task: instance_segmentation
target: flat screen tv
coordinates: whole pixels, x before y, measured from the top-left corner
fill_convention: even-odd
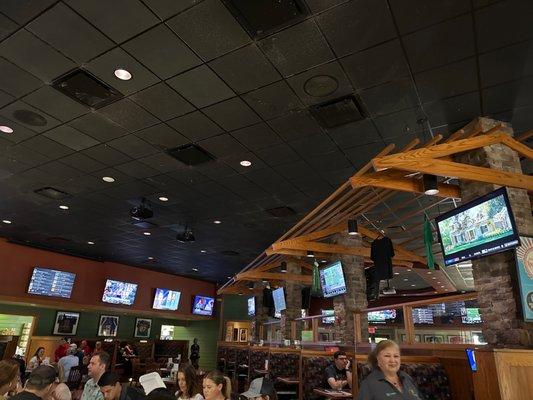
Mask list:
[[[464,311],[464,315],[462,315],[462,323],[465,324],[475,324],[482,323],[482,319],[480,314],[479,312],[479,308],[465,308]]]
[[[207,296],[195,295],[193,303],[192,313],[198,315],[211,316],[213,315],[215,299]]]
[[[255,316],[255,297],[251,297],[247,299],[247,306],[248,316]]]
[[[162,310],[169,310],[174,311],[178,309],[181,293],[178,291],[168,290],[170,289],[157,288],[155,294],[153,304],[153,309]]]
[[[135,301],[135,297],[138,285],[137,284],[107,279],[102,299],[103,302],[114,304],[128,305],[132,305]]]
[[[450,265],[467,260],[486,256],[517,247],[520,243],[518,234],[509,201],[506,189],[503,187],[459,207],[436,218],[437,230],[443,253],[445,265]]]
[[[427,308],[413,308],[412,311],[413,323],[418,324],[432,324],[434,323],[434,319],[433,312],[431,309]]]
[[[335,322],[334,310],[332,309],[323,309],[322,308],[321,313],[324,317],[322,319],[322,323],[325,324],[334,324]]]
[[[31,277],[28,289],[28,294],[33,294],[53,297],[70,298],[72,291],[76,275],[74,273],[45,268],[35,267]]]
[[[286,305],[284,292],[284,288],[280,286],[280,288],[273,290],[272,293],[274,303],[274,307],[276,312],[280,312],[286,309]]]
[[[370,312],[368,312],[368,322],[371,323],[385,323],[388,321],[397,319],[396,318],[396,309],[385,309],[387,310],[382,310]]]
[[[332,297],[346,293],[346,287],[342,265],[340,261],[336,261],[326,266],[319,271],[322,290],[323,297],[327,298]]]

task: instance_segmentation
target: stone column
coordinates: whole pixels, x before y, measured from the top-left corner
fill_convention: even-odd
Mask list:
[[[482,329],[485,339],[490,345],[498,347],[529,347],[533,345],[533,324],[522,321],[518,318],[519,296],[517,284],[512,280],[516,273],[514,250],[510,250],[505,252],[472,261],[473,275],[480,311],[483,320]],[[456,161],[468,164],[518,173],[522,173],[520,161],[517,153],[509,148],[501,144],[497,144],[454,156]],[[522,236],[533,236],[533,219],[531,213],[531,204],[526,190],[507,188],[511,205],[518,230]],[[462,180],[460,184],[463,204],[498,188],[497,185],[466,181]],[[495,126],[499,121],[483,118],[479,118],[468,126],[479,123],[484,132]],[[512,137],[512,129],[506,129]]]
[[[264,287],[263,282],[254,282],[254,291],[259,294],[255,294],[255,316],[252,322],[252,337],[254,341],[258,341],[264,338],[259,337],[261,324],[268,320],[268,308],[263,307],[263,296],[262,291]]]
[[[335,333],[337,338],[344,344],[355,345],[354,318],[353,311],[365,309],[367,307],[366,288],[366,280],[364,270],[364,257],[347,255],[336,255],[342,264],[347,288],[347,294],[340,296],[336,296],[333,301],[336,319],[335,326]],[[362,241],[361,236],[357,235],[352,236],[345,233],[340,233],[331,237],[334,243],[345,246],[362,246]],[[368,324],[366,315],[361,315],[362,338],[365,343],[368,339]]]
[[[286,310],[282,312],[281,325],[281,329],[282,339],[291,339],[291,323],[296,318],[301,317],[301,309],[302,305],[301,298],[301,286],[299,283],[291,282],[283,282],[286,300]],[[287,273],[299,275],[301,274],[301,268],[296,262],[287,262]],[[301,324],[296,324],[296,339],[300,339],[301,335]]]

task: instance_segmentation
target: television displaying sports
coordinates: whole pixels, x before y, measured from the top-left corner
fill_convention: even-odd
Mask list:
[[[427,308],[413,308],[412,311],[413,322],[416,324],[432,324],[434,323],[434,319],[433,312],[431,309]]]
[[[506,189],[503,187],[474,200],[436,218],[437,230],[443,253],[445,265],[450,265],[467,260],[486,256],[510,249],[518,246],[520,242],[508,197]]]
[[[108,279],[106,283],[102,299],[103,302],[114,304],[131,305],[134,303],[138,284],[130,283]]]
[[[248,316],[255,316],[255,297],[251,297],[247,299],[247,304]]]
[[[346,293],[346,288],[343,270],[342,265],[340,261],[337,261],[326,266],[319,271],[322,291],[323,297],[326,298],[332,297]]]
[[[33,294],[54,297],[70,298],[72,291],[76,275],[73,273],[62,271],[37,267],[35,267],[31,277],[28,289],[28,294]]]
[[[153,305],[153,309],[162,310],[169,310],[174,311],[178,309],[180,298],[181,293],[179,291],[175,291],[167,289],[157,288],[154,298]]]
[[[280,288],[273,290],[272,293],[274,303],[274,307],[276,312],[280,312],[286,309],[286,305],[284,292],[284,288],[280,286]]]
[[[479,308],[465,308],[464,310],[464,314],[461,318],[463,324],[477,324],[482,322],[481,314],[479,312]]]
[[[322,323],[325,324],[334,324],[335,322],[334,310],[332,309],[323,309],[322,308],[321,313],[323,316],[326,316],[322,318]]]
[[[396,318],[396,309],[385,309],[387,310],[383,310],[368,312],[368,322],[371,323],[384,323],[388,321],[389,320],[395,320]]]
[[[194,296],[193,304],[192,313],[198,315],[211,316],[213,315],[215,298],[210,297],[198,295]]]

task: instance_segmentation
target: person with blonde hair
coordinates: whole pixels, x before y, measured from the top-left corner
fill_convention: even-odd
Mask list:
[[[422,400],[423,398],[420,394],[418,389],[412,379],[407,373],[400,371],[401,359],[399,346],[393,341],[389,340],[385,340],[378,343],[374,350],[368,355],[368,361],[372,366],[373,370],[362,382],[358,395],[358,400],[378,400],[387,399]]]
[[[203,391],[205,400],[229,400],[231,397],[231,382],[229,377],[225,376],[219,371],[214,370],[208,373],[203,380]]]

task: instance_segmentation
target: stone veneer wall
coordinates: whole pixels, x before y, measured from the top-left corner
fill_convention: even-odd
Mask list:
[[[478,292],[478,301],[483,320],[482,330],[486,341],[491,345],[499,347],[529,347],[533,345],[533,324],[520,320],[518,315],[519,299],[518,290],[512,278],[516,274],[515,253],[513,249],[502,253],[473,261],[473,273],[476,291]],[[518,154],[504,145],[498,144],[454,156],[456,161],[468,164],[518,173],[522,172]],[[533,221],[530,201],[526,190],[507,188],[511,205],[518,230],[522,236],[533,236]],[[463,204],[498,188],[500,186],[476,182],[463,181],[460,184]],[[480,118],[477,122],[481,124],[483,131],[487,131],[500,122],[484,118]],[[512,134],[512,129],[506,129]]]
[[[291,322],[296,318],[301,317],[301,312],[302,304],[301,293],[302,285],[294,282],[284,282],[284,288],[286,300],[286,310],[282,312],[282,316],[280,326],[282,339],[291,339]],[[287,262],[287,273],[299,275],[301,274],[301,268],[296,262]],[[295,339],[301,339],[301,324],[296,324],[296,335]]]

